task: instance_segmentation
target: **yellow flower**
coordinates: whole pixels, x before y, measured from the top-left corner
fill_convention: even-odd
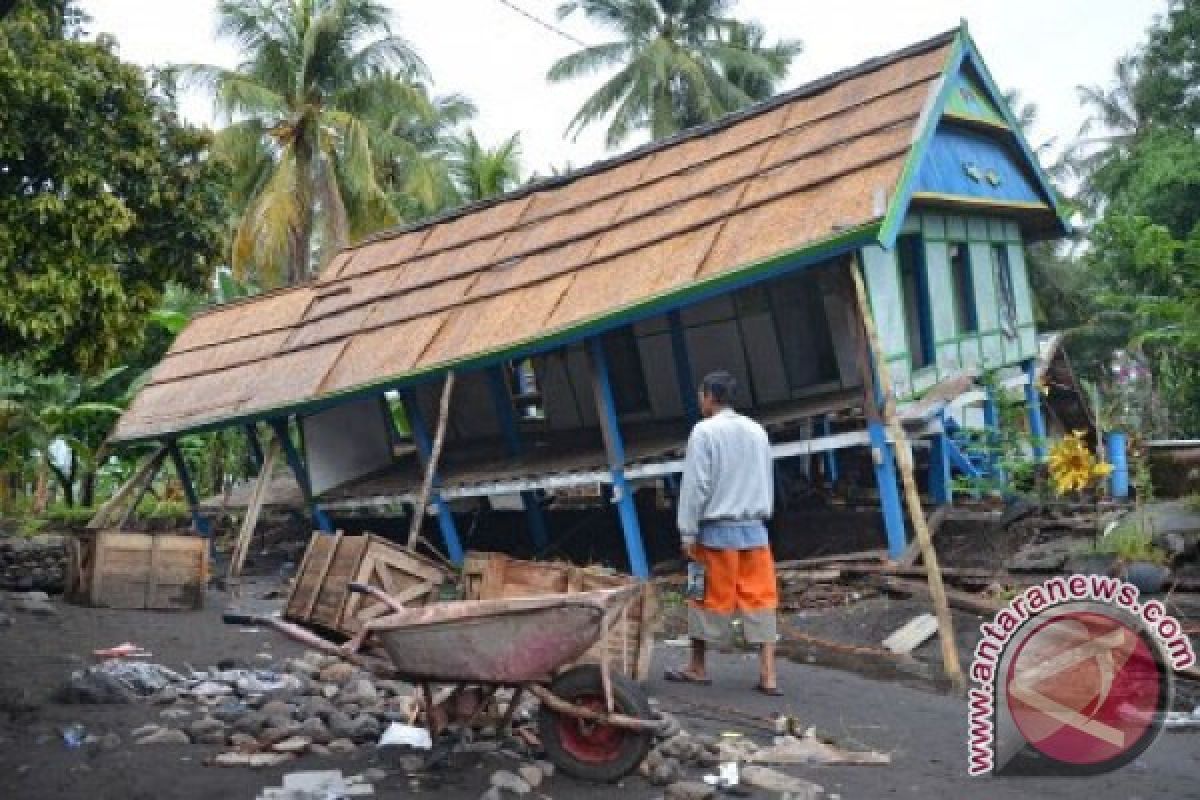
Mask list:
[[[1062,495],[1083,490],[1107,476],[1112,470],[1112,465],[1097,462],[1084,440],[1085,431],[1074,431],[1052,447],[1048,457],[1051,481],[1057,494]]]

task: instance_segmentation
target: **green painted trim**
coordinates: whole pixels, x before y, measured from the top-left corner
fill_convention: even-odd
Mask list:
[[[408,373],[352,387],[301,402],[281,404],[188,427],[164,430],[149,435],[109,440],[113,444],[132,444],[212,431],[289,414],[315,413],[358,397],[420,384],[450,370],[465,371],[573,343],[641,318],[648,317],[707,299],[707,295],[774,278],[777,273],[812,265],[833,256],[871,244],[877,240],[880,222],[873,222],[845,230],[803,247],[661,293],[546,335],[531,337],[501,348],[482,352]]]
[[[955,78],[966,56],[969,39],[964,25],[957,33],[939,81],[939,87],[931,105],[927,108],[920,121],[921,127],[917,138],[909,153],[880,230],[880,242],[887,250],[894,248],[899,231],[910,206],[910,200],[920,167],[932,142],[941,116],[955,87]]]
[[[907,362],[910,361],[911,355],[906,349],[905,351],[886,356],[885,360],[889,363],[899,361],[903,361]]]

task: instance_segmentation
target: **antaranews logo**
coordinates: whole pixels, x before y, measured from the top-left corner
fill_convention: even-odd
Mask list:
[[[1138,588],[1116,578],[1092,575],[1056,577],[1025,590],[981,628],[982,637],[974,652],[968,708],[968,773],[976,776],[989,773],[1013,775],[1092,775],[1112,771],[1132,761],[1149,747],[1160,733],[1173,697],[1173,672],[1195,664],[1194,650],[1181,625],[1157,599],[1141,603]]]

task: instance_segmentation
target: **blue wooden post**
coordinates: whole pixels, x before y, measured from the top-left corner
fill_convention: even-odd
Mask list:
[[[897,481],[897,473],[894,455],[889,444],[884,424],[878,420],[870,420],[868,424],[868,431],[888,545],[889,558],[898,559],[903,556],[907,546],[903,511]]]
[[[1113,432],[1106,434],[1106,444],[1108,460],[1112,467],[1112,471],[1110,475],[1110,490],[1113,497],[1120,499],[1128,498],[1130,488],[1127,455],[1127,435],[1123,432]]]
[[[822,455],[826,478],[832,486],[837,482],[839,477],[836,451],[832,450],[826,450]],[[817,419],[817,430],[821,437],[826,437],[832,435],[832,427],[831,416],[828,414],[822,414]]]
[[[193,529],[205,536],[211,535],[211,526],[209,521],[200,514],[199,500],[187,466],[186,461],[176,442],[171,440],[168,451],[179,479],[182,485],[192,518]]]
[[[437,513],[439,526],[446,549],[446,554],[453,564],[459,565],[463,564],[464,555],[462,546],[450,508],[443,500],[437,488],[438,478],[435,474],[429,501]],[[422,464],[428,464],[432,451],[432,439],[422,414],[414,392],[410,389],[403,390],[401,394],[413,439]]]
[[[687,347],[685,331],[679,311],[672,311],[667,314],[671,340],[674,365],[681,402],[686,416],[690,423],[699,422],[700,416],[697,394],[697,383],[692,374],[689,351]]]
[[[286,459],[295,477],[305,502],[308,506],[314,523],[323,533],[334,534],[334,528],[328,516],[320,507],[313,495],[311,482],[305,463],[290,437],[287,418],[269,420],[269,424],[280,442]]]
[[[945,413],[939,414],[942,430],[930,438],[929,469],[928,482],[931,496],[935,504],[942,505],[952,502],[951,461],[951,443],[945,428]]]
[[[523,447],[513,408],[511,393],[502,367],[498,366],[488,370],[489,379],[493,400],[502,431],[505,437],[509,454],[515,457],[522,453]],[[545,518],[538,493],[532,489],[521,492],[522,500],[532,541],[536,551],[540,552],[548,546],[548,532]]]
[[[624,470],[625,456],[607,361],[602,342],[598,336],[587,340],[594,396],[612,478],[613,501],[617,506],[632,574],[641,579],[649,579],[649,569],[632,492],[625,478]]]
[[[1041,407],[1039,389],[1036,383],[1036,361],[1028,360],[1023,365],[1027,380],[1024,390],[1026,409],[1034,459],[1038,462],[1045,461],[1047,455],[1046,442],[1046,429]]]

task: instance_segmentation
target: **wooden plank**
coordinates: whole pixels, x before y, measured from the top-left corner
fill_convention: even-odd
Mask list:
[[[129,498],[131,493],[135,493],[139,499],[145,486],[149,485],[160,468],[170,449],[164,444],[147,457],[131,476],[96,512],[87,524],[87,528],[97,530],[107,527],[110,519]]]
[[[315,593],[318,588],[307,574],[314,560],[314,555],[325,535],[319,532],[313,534],[303,556],[285,607],[284,617],[288,620],[301,621],[305,619],[302,609],[307,608],[309,603],[304,592]]]
[[[252,540],[255,528],[266,498],[274,469],[275,462],[280,451],[281,444],[277,436],[272,436],[269,444],[239,532],[229,566],[229,578],[237,578],[240,574]]]
[[[928,516],[929,533],[931,540],[938,533],[948,514],[949,505],[941,505]],[[921,552],[921,546],[919,540],[915,539],[908,546],[905,552],[896,564],[902,567],[910,567],[915,563]]]
[[[415,551],[420,535],[420,531],[438,467],[445,438],[445,434],[449,416],[449,406],[456,380],[455,372],[451,370],[446,374],[440,400],[439,412],[434,439],[419,494],[414,507],[407,543],[407,550]]]
[[[829,555],[797,560],[776,562],[776,570],[782,570],[803,569],[852,562],[882,562],[886,560],[887,551],[880,549],[850,553]]]
[[[322,592],[325,580],[334,563],[343,535],[340,530],[329,545],[328,555],[318,572],[314,575],[313,582],[314,590],[303,615],[306,620],[311,620],[319,598]],[[322,537],[327,534],[317,534]]]
[[[151,544],[149,564],[146,586],[145,605],[148,609],[155,607],[156,597],[158,586],[158,581],[157,572],[159,568],[160,546],[161,537],[157,536],[151,535]]]
[[[92,565],[92,572],[90,605],[99,605],[99,599],[104,585],[105,539],[113,534],[101,532],[94,537],[94,551]]]
[[[985,617],[995,615],[1003,606],[999,603],[979,595],[952,589],[943,589],[948,605]],[[886,576],[871,576],[866,579],[870,584],[889,592],[905,595],[930,597],[931,592],[928,584],[920,581]]]

